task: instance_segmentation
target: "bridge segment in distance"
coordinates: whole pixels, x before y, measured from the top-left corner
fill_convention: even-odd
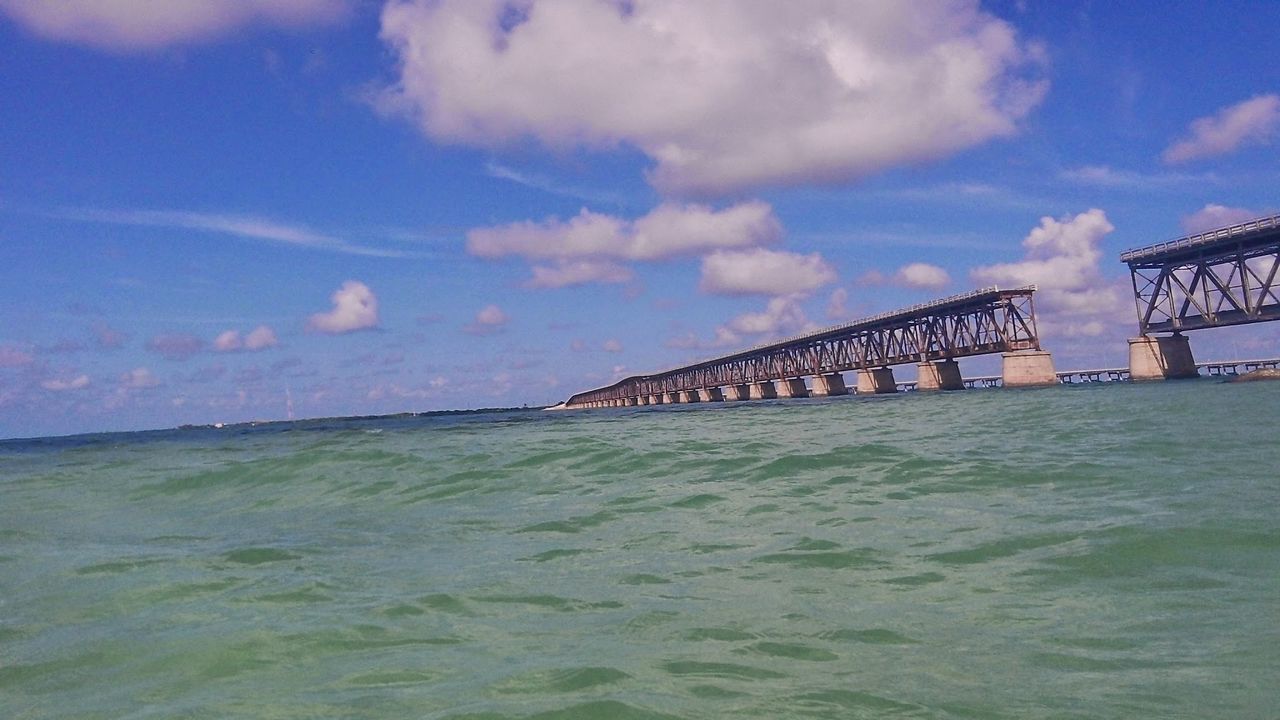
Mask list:
[[[1280,319],[1280,296],[1276,287],[1280,268],[1280,214],[1237,224],[1122,253],[1120,259],[1130,268],[1140,335],[1129,340],[1129,366],[1132,380],[1150,380],[1198,376],[1197,367],[1185,331],[1269,321]]]
[[[956,360],[963,357],[1002,353],[1002,382],[1005,387],[1052,385],[1058,383],[1050,354],[1040,347],[1034,312],[1035,285],[1009,290],[991,287],[882,314],[727,355],[656,373],[629,377],[608,386],[577,393],[564,402],[567,408],[589,408],[848,394],[842,372],[855,371],[857,393],[891,393],[897,390],[891,366],[916,362],[918,370],[917,390],[948,390],[965,388]],[[812,388],[805,382],[812,377]]]

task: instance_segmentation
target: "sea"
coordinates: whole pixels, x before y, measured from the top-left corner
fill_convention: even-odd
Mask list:
[[[319,421],[0,441],[0,719],[282,719],[619,720],[738,718],[1262,718],[1280,718],[1280,383],[1226,383],[1208,379],[1147,384],[1101,383],[1053,387],[552,412],[534,411]]]

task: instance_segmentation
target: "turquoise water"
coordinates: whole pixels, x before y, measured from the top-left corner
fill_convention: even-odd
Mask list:
[[[109,435],[0,444],[0,718],[882,718],[1274,718],[1280,716],[1280,443],[1280,383],[1225,384],[1206,380],[1144,385],[1118,384],[883,397],[409,419]]]

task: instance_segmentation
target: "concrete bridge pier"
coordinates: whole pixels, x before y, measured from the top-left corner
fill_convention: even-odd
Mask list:
[[[679,399],[678,402],[683,403],[693,403],[700,402],[701,399],[697,390],[687,390],[678,392]]]
[[[654,394],[649,396],[649,405],[654,405],[663,404],[664,399],[662,394]]]
[[[679,393],[675,392],[669,392],[664,394],[665,396],[665,402],[668,404],[676,404],[680,402]]]
[[[737,385],[729,385],[724,388],[724,399],[728,401],[744,401],[750,399],[750,386],[746,384],[739,384]]]
[[[724,397],[721,388],[717,387],[713,387],[711,388],[704,388],[698,391],[701,400],[705,402],[724,402]]]
[[[768,399],[776,399],[778,395],[775,385],[772,381],[761,381],[750,385],[749,398],[753,400]]]
[[[624,404],[629,407],[633,407],[639,405],[639,397],[629,397],[625,399]]]
[[[1198,372],[1187,336],[1176,334],[1168,337],[1146,336],[1128,339],[1130,379],[1136,381],[1174,379],[1198,377]]]
[[[886,394],[898,392],[892,369],[887,367],[858,370],[855,389],[857,394]]]
[[[1020,387],[1052,386],[1059,383],[1050,352],[1045,351],[1028,350],[1002,353],[1002,383],[1005,388]]]
[[[839,373],[831,373],[831,374],[815,376],[813,384],[812,393],[815,396],[827,396],[844,395],[848,394],[848,390],[845,384],[843,376]]]
[[[918,371],[917,390],[922,391],[947,390],[959,390],[964,389],[964,383],[959,370],[958,363],[954,360],[941,360],[932,362],[926,361],[918,364]]]
[[[809,390],[803,378],[793,378],[778,381],[777,386],[777,391],[778,397],[785,398],[803,398],[809,396]]]

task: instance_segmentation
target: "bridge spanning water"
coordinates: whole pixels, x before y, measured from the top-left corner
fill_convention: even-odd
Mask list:
[[[1182,332],[1217,327],[1280,320],[1280,297],[1277,286],[1280,269],[1280,214],[1121,253],[1120,260],[1128,265],[1132,279],[1140,336],[1129,340],[1129,366],[1134,380],[1192,377],[1198,374],[1188,339]]]
[[[612,385],[576,394],[564,403],[569,408],[626,406],[722,400],[739,400],[848,394],[842,372],[857,371],[857,392],[890,393],[899,390],[891,369],[896,364],[917,363],[918,370],[917,390],[961,389],[965,386],[956,359],[1001,352],[1003,386],[1049,385],[1057,382],[1050,355],[1041,349],[1036,329],[1033,298],[1035,286],[1007,290],[992,287],[894,311],[658,373],[628,377]],[[804,378],[813,378],[812,390]]]

